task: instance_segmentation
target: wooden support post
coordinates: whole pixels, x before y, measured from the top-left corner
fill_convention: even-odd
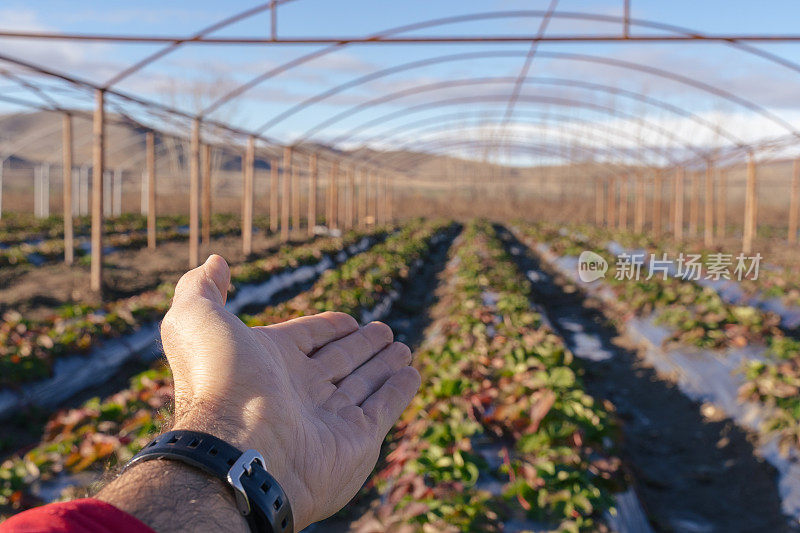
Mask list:
[[[330,191],[330,213],[329,228],[334,229],[338,228],[338,185],[339,163],[338,161],[334,161],[331,168],[330,181],[329,187]]]
[[[389,178],[387,175],[387,212],[386,216],[388,225],[394,223],[394,197],[396,193],[395,177]]]
[[[203,145],[202,156],[202,211],[201,215],[202,223],[202,241],[207,247],[211,242],[211,213],[212,209],[211,200],[211,173],[212,153],[211,146],[207,144]]]
[[[725,170],[720,170],[719,177],[717,199],[718,203],[716,212],[717,226],[717,239],[721,240],[726,237],[727,211],[727,174]]]
[[[292,147],[288,146],[284,150],[284,156],[282,168],[281,224],[280,233],[282,242],[288,242],[290,234],[289,230],[290,216],[290,182],[292,171],[292,162],[293,152]]]
[[[200,263],[199,249],[200,233],[199,223],[200,179],[200,120],[195,118],[192,125],[189,168],[190,166],[190,225],[189,248],[189,268],[196,268]]]
[[[626,231],[627,229],[629,197],[628,199],[629,180],[629,176],[623,176],[620,186],[620,195],[619,218],[618,225],[619,229]]]
[[[3,177],[5,161],[5,158],[1,158],[0,161],[0,220],[2,219],[3,209],[3,200],[2,202],[3,194]]]
[[[332,162],[328,172],[328,176],[327,185],[325,191],[325,224],[330,231],[331,227],[332,213],[332,191],[333,173],[333,169],[334,163]]]
[[[91,255],[90,284],[91,290],[98,293],[102,292],[103,248],[103,179],[105,168],[105,119],[104,90],[95,90],[96,105],[93,120],[93,161],[92,200]]]
[[[243,160],[243,195],[242,199],[243,203],[242,214],[242,247],[243,253],[246,257],[252,254],[253,248],[252,248],[254,192],[255,152],[255,136],[249,136],[248,138],[245,156]]]
[[[607,202],[607,214],[606,218],[608,222],[608,228],[612,230],[615,226],[616,218],[616,177],[612,177],[608,179]]]
[[[316,153],[312,153],[310,157],[309,166],[309,187],[308,210],[308,236],[313,238],[317,221],[317,199],[318,177],[318,162]]]
[[[156,182],[155,135],[151,130],[146,133],[146,159],[147,189],[148,198],[147,203],[147,224],[148,248],[155,251],[157,244],[156,239],[157,231],[156,218],[157,214],[156,205]]]
[[[298,231],[301,227],[301,197],[299,181],[299,172],[298,165],[292,162],[291,169],[291,194],[292,204],[291,202],[292,210],[292,231]]]
[[[345,218],[344,229],[351,229],[355,227],[356,219],[356,204],[357,200],[356,195],[355,176],[356,170],[354,167],[350,167],[345,171],[346,183],[344,185],[346,193]]]
[[[645,184],[643,176],[637,174],[636,179],[636,203],[635,210],[634,231],[638,233],[642,232],[644,228],[645,218]]]
[[[387,222],[387,200],[388,178],[383,174],[379,175],[380,189],[380,199],[378,215],[378,222],[380,226],[385,226]]]
[[[756,170],[754,156],[752,152],[748,154],[747,169],[747,175],[745,199],[745,214],[743,234],[742,252],[748,254],[753,252],[753,244],[757,230],[757,205],[756,182]]]
[[[366,169],[362,168],[358,170],[358,214],[357,218],[359,228],[365,228],[367,224],[366,220],[367,216],[367,191],[366,184],[367,176]]]
[[[595,222],[596,226],[601,227],[604,222],[604,186],[602,180],[595,178]]]
[[[660,236],[662,231],[663,221],[662,209],[663,207],[663,177],[660,170],[655,173],[653,188],[653,218],[652,227],[654,236]]]
[[[689,232],[689,236],[693,238],[697,236],[699,232],[699,217],[700,195],[700,187],[699,172],[691,172],[691,198],[690,209]]]
[[[797,243],[798,223],[798,217],[800,214],[800,159],[795,159],[793,165],[793,171],[791,184],[790,203],[788,230],[788,243],[793,244]]]
[[[270,161],[270,191],[269,204],[270,230],[273,234],[278,232],[280,226],[279,197],[279,176],[280,164],[277,158]]]
[[[704,246],[711,247],[714,243],[714,186],[714,173],[713,164],[710,160],[707,162],[705,183],[704,208]]]
[[[378,175],[373,172],[371,174],[373,195],[372,202],[372,220],[374,225],[378,225],[379,211],[380,205],[379,201],[380,195],[380,179]]]
[[[675,240],[679,242],[683,240],[683,227],[684,205],[684,176],[685,172],[683,167],[680,167],[675,177],[674,200],[674,225],[673,232]]]
[[[73,190],[72,177],[73,155],[73,139],[72,118],[70,114],[66,113],[63,115],[62,128],[62,151],[63,207],[62,211],[64,228],[64,260],[66,265],[72,265],[74,261],[74,245],[73,222],[72,214],[73,212]]]

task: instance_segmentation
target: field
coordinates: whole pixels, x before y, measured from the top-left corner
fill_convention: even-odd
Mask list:
[[[177,0],[124,6],[98,0],[48,3],[8,0],[0,6],[0,530],[43,505],[98,494],[152,438],[182,425],[187,404],[215,414],[198,426],[265,451],[281,487],[256,477],[277,513],[295,501],[306,533],[800,533],[800,7],[742,0]],[[328,311],[347,312],[363,327],[342,339],[347,316],[288,321]],[[151,517],[176,525],[189,507],[176,489],[175,512]],[[187,530],[234,509],[203,508]],[[398,418],[416,373],[422,386]],[[221,255],[230,266],[231,284],[225,293]],[[148,497],[144,490],[129,499],[137,505]]]
[[[738,301],[719,288],[680,278],[585,283],[577,279],[576,254],[592,249],[613,264],[615,248],[675,252],[677,244],[627,232],[547,223],[419,220],[349,232],[341,237],[318,236],[277,247],[265,231],[262,252],[233,264],[233,285],[228,304],[249,325],[271,324],[326,309],[343,310],[362,320],[383,319],[415,350],[415,365],[423,376],[423,388],[387,438],[376,471],[353,502],[321,528],[369,531],[414,527],[456,530],[504,531],[510,528],[574,531],[671,529],[687,522],[748,531],[786,528],[796,502],[777,487],[797,482],[782,462],[798,454],[798,342],[796,334],[800,279],[792,268],[775,265],[762,279],[741,281]],[[164,268],[157,277],[140,270],[136,293],[98,303],[59,295],[35,301],[3,293],[2,372],[3,401],[18,401],[4,412],[0,497],[4,516],[46,502],[92,492],[114,467],[125,462],[169,423],[172,391],[169,369],[156,357],[157,345],[129,340],[157,332],[153,327],[168,307],[174,281]],[[43,384],[75,369],[63,361],[101,359],[122,344],[131,347],[123,363],[61,395]],[[53,265],[20,262],[3,266],[3,273],[22,281]],[[139,223],[135,218],[116,221],[112,230],[129,237]],[[236,230],[232,220],[220,220],[215,246],[225,246],[226,232]],[[160,226],[180,244],[179,220],[165,219]],[[4,228],[7,235],[50,231],[47,226],[22,231],[9,221]],[[765,302],[780,302],[783,315],[767,307]],[[133,244],[122,253],[147,253]]]

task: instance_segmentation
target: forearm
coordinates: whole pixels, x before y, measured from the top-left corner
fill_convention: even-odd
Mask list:
[[[99,492],[96,497],[134,516],[158,532],[177,531],[226,531],[248,533],[249,527],[237,509],[232,491],[229,486],[196,468],[176,461],[156,459],[133,466]]]

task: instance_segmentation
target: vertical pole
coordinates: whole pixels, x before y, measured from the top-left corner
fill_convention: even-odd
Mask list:
[[[387,176],[387,223],[391,225],[394,221],[394,213],[393,215],[394,207],[394,199],[396,188],[395,182],[395,178]]]
[[[373,189],[373,224],[377,225],[379,220],[380,200],[381,183],[379,175],[373,171],[372,173]]]
[[[673,231],[675,240],[679,242],[683,239],[683,226],[684,204],[684,168],[680,166],[675,178],[675,187],[674,191],[675,195],[674,205],[675,212],[674,223],[674,227]]]
[[[292,209],[292,231],[298,231],[301,227],[301,198],[299,180],[299,172],[296,164],[292,160],[291,169],[291,197],[292,201],[291,205]]]
[[[330,190],[330,217],[328,224],[330,229],[336,229],[338,226],[338,183],[337,185],[339,170],[339,161],[334,161],[331,168],[329,188]]]
[[[90,287],[92,291],[100,293],[102,289],[103,233],[103,179],[105,163],[105,148],[104,91],[98,89],[95,94],[96,104],[93,120],[93,161],[91,251]]]
[[[281,202],[282,208],[281,215],[281,242],[288,242],[289,238],[290,208],[290,185],[292,162],[292,148],[288,145],[284,150],[282,174],[282,195]]]
[[[614,229],[616,218],[616,178],[612,176],[608,182],[608,186],[607,215],[606,220],[607,218],[609,229]]]
[[[209,245],[211,241],[211,213],[212,209],[211,202],[211,172],[212,152],[210,144],[204,144],[202,151],[202,211],[201,215],[202,225],[201,231],[202,237],[202,241],[205,245]]]
[[[642,175],[636,175],[636,201],[635,212],[634,231],[638,233],[642,232],[644,228],[645,218],[645,183]]]
[[[309,187],[308,210],[308,233],[309,237],[313,237],[317,221],[317,199],[318,177],[318,162],[316,153],[312,153],[310,157],[309,166]]]
[[[706,167],[704,216],[704,243],[707,248],[713,246],[714,238],[714,208],[714,175],[713,162],[709,160]]]
[[[351,167],[349,167],[344,170],[345,179],[344,188],[345,186],[344,219],[343,228],[348,230],[353,228],[355,207],[354,204],[355,199],[354,182],[354,174],[355,170]]]
[[[277,0],[271,0],[270,10],[271,24],[271,39],[276,41],[277,37]]]
[[[280,164],[277,158],[270,161],[270,196],[269,200],[270,204],[270,208],[269,212],[270,218],[270,230],[273,234],[278,232],[280,224],[279,199],[279,170]]]
[[[364,228],[366,227],[367,210],[366,181],[367,177],[365,168],[361,168],[359,174],[358,197],[358,223],[359,227]]]
[[[200,230],[199,225],[200,161],[200,122],[199,118],[195,118],[193,122],[191,138],[190,155],[190,228],[189,251],[189,264],[190,268],[195,268],[200,264],[199,247]]]
[[[599,227],[603,226],[604,216],[604,189],[603,182],[599,179],[595,179],[595,225]]]
[[[72,121],[71,115],[64,113],[62,121],[62,150],[63,208],[62,212],[64,228],[64,247],[65,253],[64,258],[65,264],[72,265],[74,261],[74,248],[73,221],[72,217],[73,211],[73,190],[72,177],[73,155]]]
[[[661,212],[662,200],[661,196],[663,193],[664,186],[662,180],[661,172],[658,171],[653,182],[653,235],[657,236],[661,235]]]
[[[329,168],[327,185],[325,193],[325,224],[328,229],[331,229],[332,211],[332,195],[333,167],[334,163],[331,163],[331,167]]]
[[[628,190],[629,176],[624,176],[621,181],[620,188],[620,196],[619,219],[618,227],[623,231],[627,231],[628,207],[629,200],[628,195]]]
[[[156,198],[155,139],[154,132],[148,131],[146,135],[146,170],[148,183],[147,190],[148,194],[147,207],[147,222],[148,248],[152,250],[156,250]]]
[[[385,174],[379,175],[380,191],[380,198],[378,214],[378,222],[380,226],[384,226],[387,222],[386,213],[387,191],[387,178]]]
[[[249,136],[248,138],[245,156],[243,160],[243,187],[242,232],[242,249],[245,256],[249,256],[252,252],[252,230],[254,198],[255,146],[255,136]]]
[[[754,155],[751,151],[748,155],[747,168],[747,174],[745,204],[745,215],[743,237],[742,251],[748,254],[752,252],[753,248],[753,243],[757,229],[756,221],[757,217],[756,178],[756,172]]]
[[[800,213],[800,159],[795,159],[793,163],[793,171],[791,188],[790,201],[789,223],[788,230],[788,242],[794,245],[797,241],[798,225],[798,216]]]
[[[699,214],[700,192],[700,187],[699,172],[691,172],[691,199],[690,208],[689,235],[693,238],[699,235]]]
[[[726,237],[727,211],[727,174],[725,170],[720,170],[718,189],[717,224],[717,238],[721,240]]]

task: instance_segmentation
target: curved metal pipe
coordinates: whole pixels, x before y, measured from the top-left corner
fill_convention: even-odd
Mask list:
[[[453,80],[415,87],[389,94],[355,106],[324,121],[303,134],[300,142],[318,131],[365,109],[400,98],[438,89],[470,85],[476,85],[500,83],[507,83],[514,78],[475,78],[477,79]],[[583,107],[604,113],[614,117],[637,121],[666,138],[680,143],[688,150],[705,157],[705,154],[691,145],[684,143],[670,132],[637,116],[621,112],[615,109],[588,102],[555,97],[540,97],[528,95],[521,95],[519,99],[527,103],[538,102],[566,106]],[[444,103],[440,101],[431,105],[413,106],[400,111],[404,115],[410,112],[415,112],[439,105],[451,105],[451,100]],[[390,113],[362,124],[355,129],[356,132],[386,120],[398,113]],[[337,145],[353,136],[355,130],[351,130],[332,140],[332,144]],[[481,97],[467,97],[460,100],[461,103],[472,103],[476,101],[469,99]],[[493,98],[508,98],[500,95],[492,95]],[[453,103],[458,103],[459,99],[455,99]]]
[[[526,52],[516,51],[489,51],[485,52],[470,52],[434,57],[402,64],[365,75],[317,94],[299,103],[274,117],[254,130],[259,134],[263,133],[284,120],[306,109],[312,105],[318,103],[344,91],[397,73],[442,63],[479,59],[524,57]],[[581,87],[619,95],[634,99],[688,118],[724,137],[735,144],[744,146],[744,142],[729,132],[682,107],[632,91],[611,86],[564,78],[542,77],[526,77],[524,83],[547,83]]]

